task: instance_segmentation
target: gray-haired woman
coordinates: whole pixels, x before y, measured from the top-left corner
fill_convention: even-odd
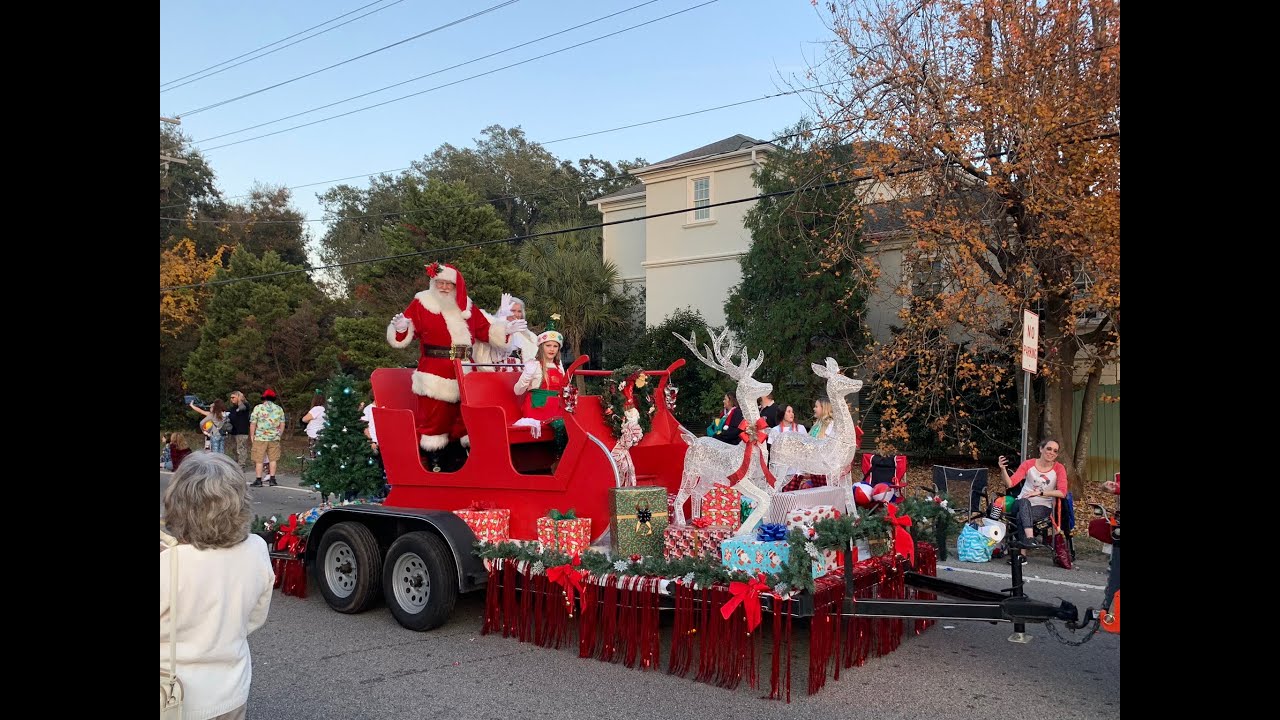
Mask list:
[[[160,654],[162,664],[168,664],[168,614],[175,611],[177,648],[176,669],[184,690],[183,717],[189,720],[244,719],[252,672],[247,636],[265,623],[269,609],[274,576],[265,541],[249,532],[251,513],[243,474],[235,462],[225,455],[201,451],[189,455],[172,478],[164,494],[164,525],[170,538],[163,533],[160,560]],[[170,608],[171,553],[178,553],[176,599]]]

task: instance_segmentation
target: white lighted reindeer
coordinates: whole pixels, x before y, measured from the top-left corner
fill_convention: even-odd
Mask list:
[[[699,437],[686,432],[681,435],[689,445],[684,462],[682,481],[675,503],[676,523],[684,524],[683,504],[692,494],[696,505],[714,482],[724,482],[741,467],[746,449],[743,445],[731,445],[710,437]],[[754,428],[759,416],[756,400],[772,392],[772,385],[756,381],[752,376],[763,362],[763,352],[751,361],[745,347],[741,350],[739,364],[734,364],[731,358],[738,350],[727,328],[718,335],[709,329],[712,345],[703,345],[703,353],[699,352],[696,345],[696,332],[692,331],[688,339],[673,333],[700,361],[737,381],[736,394],[743,417],[749,427]],[[767,514],[770,506],[771,491],[767,490],[758,449],[752,449],[747,473],[732,486],[755,503],[754,509],[742,525],[741,532],[750,534]]]
[[[782,433],[772,445],[771,464],[777,468],[795,468],[798,472],[826,475],[829,485],[842,487],[845,493],[847,510],[856,514],[851,477],[848,472],[857,449],[856,430],[845,396],[860,390],[863,384],[861,380],[844,377],[834,359],[827,357],[824,365],[810,364],[815,374],[826,379],[826,393],[832,405],[834,422],[831,434],[825,437],[814,438],[798,433]]]

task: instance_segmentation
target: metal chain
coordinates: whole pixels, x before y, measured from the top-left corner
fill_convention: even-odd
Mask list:
[[[1060,642],[1068,646],[1077,647],[1087,643],[1096,633],[1100,627],[1100,616],[1095,618],[1088,632],[1079,641],[1069,640],[1061,634],[1059,632],[1052,621],[1045,621],[1044,624],[1049,633],[1055,637]],[[1073,636],[1075,631],[1072,631]]]

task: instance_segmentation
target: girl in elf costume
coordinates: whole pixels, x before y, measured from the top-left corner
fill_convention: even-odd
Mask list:
[[[559,355],[564,337],[555,329],[554,322],[561,316],[553,314],[546,330],[537,337],[538,349],[535,357],[524,362],[524,370],[514,386],[516,396],[523,396],[522,411],[523,417],[513,425],[530,426],[535,437],[541,437],[541,427],[559,420],[561,425],[562,410],[559,395],[568,382]]]

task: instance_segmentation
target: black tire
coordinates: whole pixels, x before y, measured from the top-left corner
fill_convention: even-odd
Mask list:
[[[349,614],[362,612],[378,597],[382,562],[377,540],[366,526],[356,522],[347,521],[336,524],[324,532],[317,550],[314,574],[314,578],[329,606],[336,611]]]
[[[443,540],[430,532],[416,531],[401,536],[392,545],[387,554],[382,574],[384,598],[394,617],[405,628],[416,631],[426,631],[440,626],[450,617],[458,597],[458,584],[456,567],[450,550]]]

